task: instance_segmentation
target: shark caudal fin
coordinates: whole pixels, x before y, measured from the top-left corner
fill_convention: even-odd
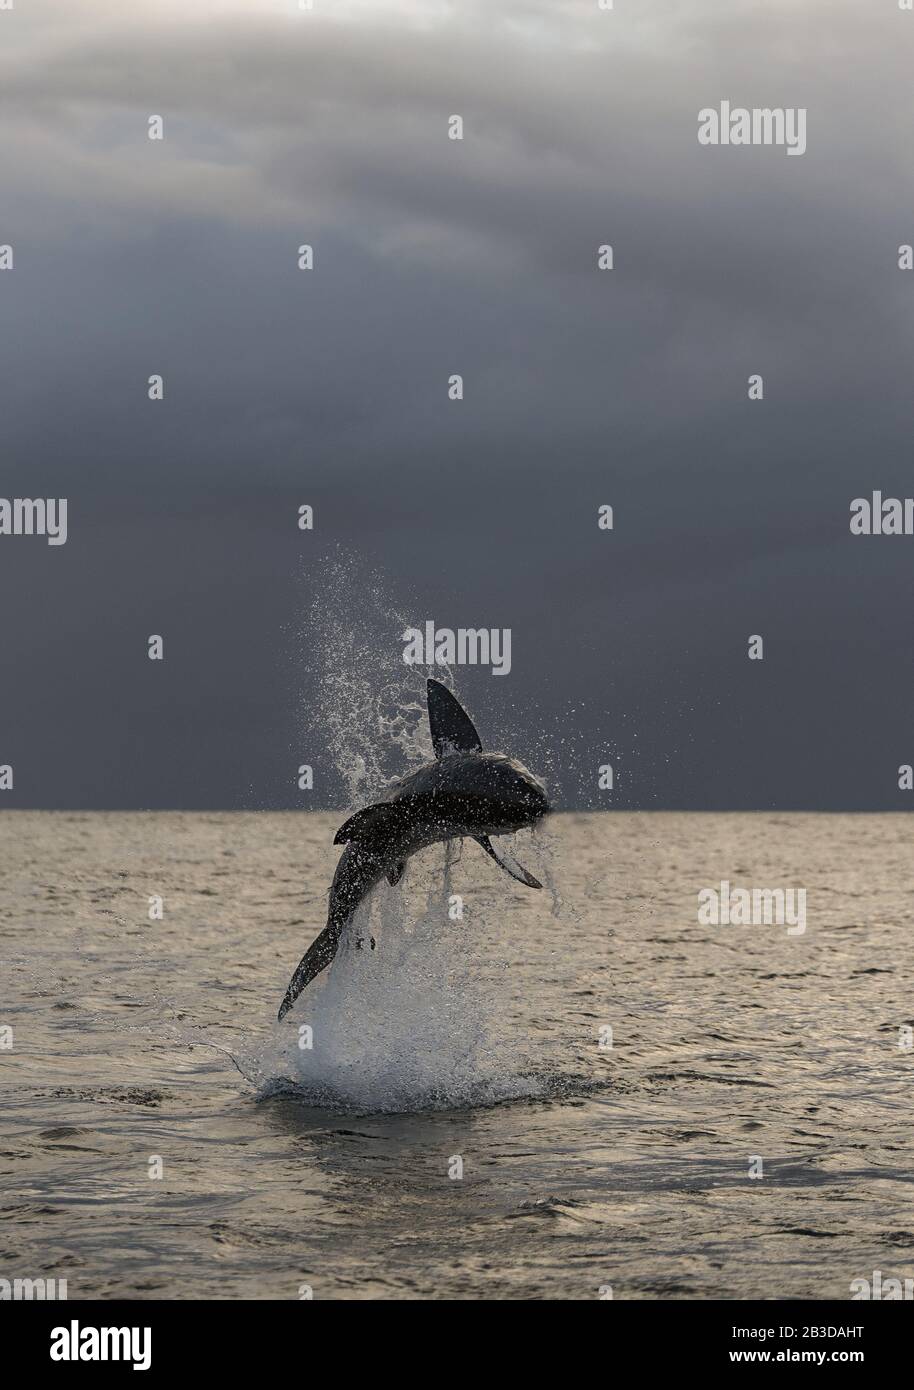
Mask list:
[[[314,940],[293,974],[278,1012],[278,1018],[280,1022],[291,1008],[298,996],[311,980],[331,963],[337,951],[341,934],[341,927],[332,922]]]
[[[430,677],[427,681],[427,697],[429,724],[435,755],[439,759],[453,752],[481,752],[483,744],[470,718],[451,691],[437,680]]]

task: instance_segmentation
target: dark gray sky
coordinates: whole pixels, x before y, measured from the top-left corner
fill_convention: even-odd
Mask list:
[[[452,626],[512,628],[512,674],[457,671],[458,687],[481,726],[535,766],[547,762],[563,804],[687,808],[907,809],[896,768],[914,760],[912,616],[913,537],[851,537],[848,504],[862,494],[912,495],[914,273],[897,270],[897,246],[913,240],[914,17],[884,0],[620,0],[610,14],[590,0],[378,3],[170,1],[20,0],[0,17],[0,243],[14,246],[15,270],[0,273],[0,494],[69,498],[69,542],[0,536],[0,760],[16,770],[2,807],[285,807],[342,803],[318,698],[314,604],[323,636],[353,619],[373,649],[372,678],[403,675],[395,612]],[[735,105],[807,108],[807,152],[698,145],[697,112],[727,99]],[[363,602],[367,574],[380,575],[390,621]],[[314,763],[319,786],[306,803],[292,775],[300,761]],[[595,769],[611,759],[617,791],[598,794]],[[165,636],[165,663],[146,660],[148,634]],[[165,401],[147,401],[146,379],[164,374]],[[296,530],[297,507],[315,506],[314,532]],[[615,270],[595,269],[599,244],[613,244]],[[749,374],[764,376],[765,401],[747,400]],[[452,372],[465,376],[465,400],[446,399]],[[599,504],[614,506],[615,531],[597,529]],[[747,638],[764,636],[765,661],[747,660]],[[151,113],[165,117],[165,140],[146,139]],[[314,271],[295,266],[302,242],[315,246]],[[446,138],[453,113],[466,124],[462,143]]]

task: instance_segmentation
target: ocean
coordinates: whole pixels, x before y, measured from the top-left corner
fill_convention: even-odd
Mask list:
[[[340,813],[83,813],[8,811],[0,815],[0,1206],[0,1276],[66,1279],[68,1298],[212,1299],[849,1299],[854,1279],[914,1275],[911,1102],[914,1079],[914,959],[906,820],[900,815],[629,813],[560,814],[516,841],[516,856],[548,885],[536,893],[509,879],[472,843],[433,848],[411,861],[400,885],[381,884],[350,930],[333,968],[310,986],[281,1026],[275,1012],[299,955],[324,923]],[[700,922],[699,893],[722,886],[805,889],[805,926]]]

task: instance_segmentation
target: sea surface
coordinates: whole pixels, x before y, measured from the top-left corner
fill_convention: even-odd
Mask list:
[[[914,1058],[905,1029],[914,1027],[914,932],[909,821],[901,815],[600,813],[557,815],[512,848],[548,886],[536,893],[510,880],[473,843],[434,848],[413,860],[397,888],[382,884],[353,926],[332,970],[309,987],[282,1026],[275,1013],[295,963],[324,922],[338,816],[320,813],[3,813],[0,817],[0,1030],[0,1099],[0,1277],[66,1278],[70,1298],[565,1299],[849,1298],[853,1279],[914,1275]],[[700,924],[697,894],[724,881],[739,886],[806,888],[806,927]]]

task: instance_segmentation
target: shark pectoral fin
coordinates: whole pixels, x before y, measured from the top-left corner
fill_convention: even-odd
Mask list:
[[[331,963],[335,956],[339,944],[341,929],[334,924],[326,927],[314,940],[293,974],[278,1013],[278,1018],[280,1022],[291,1008],[298,996],[311,980]]]
[[[333,843],[340,844],[361,839],[370,835],[378,844],[387,837],[396,833],[398,829],[408,822],[413,810],[413,798],[405,796],[395,801],[376,803],[357,812],[348,819],[336,833]]]
[[[406,866],[404,861],[400,861],[389,870],[387,874],[388,881],[391,886],[395,886],[402,877]]]
[[[512,867],[500,857],[492,845],[488,836],[475,837],[477,842],[492,859],[513,878],[531,888],[541,889],[543,884],[521,866]]]
[[[482,752],[482,742],[470,718],[449,689],[435,679],[429,678],[427,682],[427,699],[429,723],[435,755],[439,759],[452,752]]]

